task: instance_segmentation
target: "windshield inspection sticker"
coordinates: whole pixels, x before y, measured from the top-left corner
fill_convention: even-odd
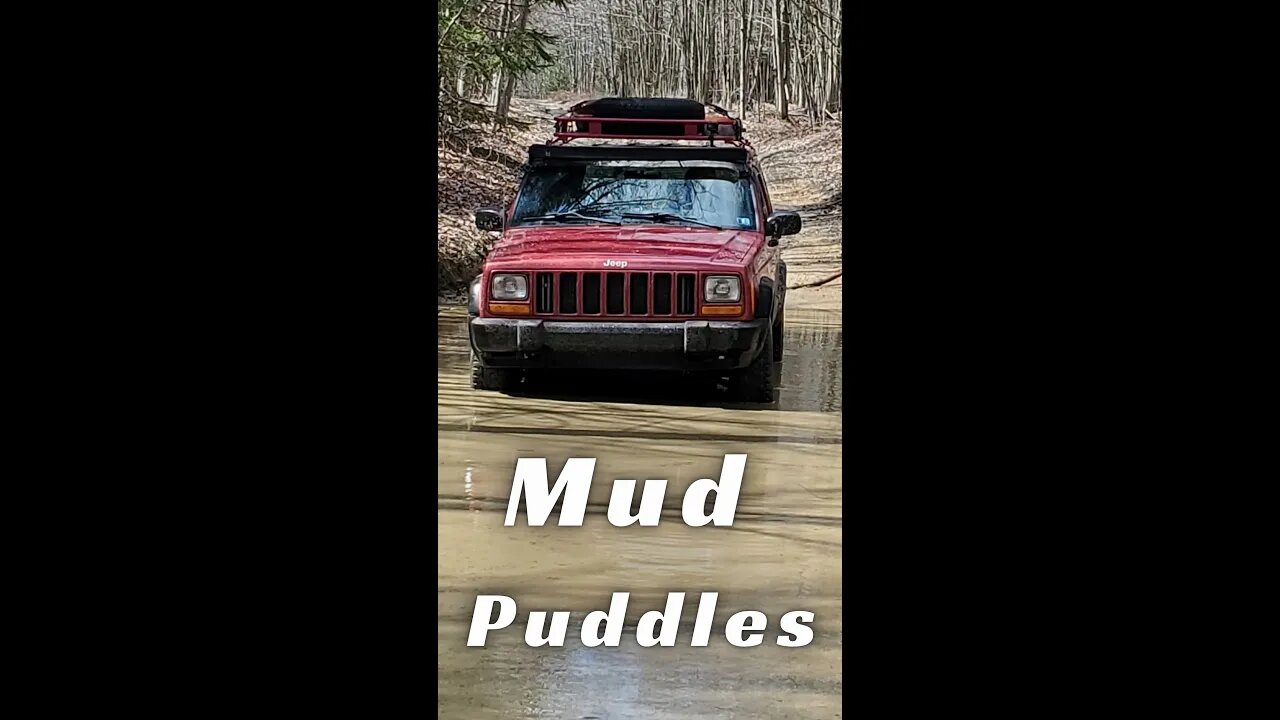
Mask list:
[[[749,226],[751,223],[751,219],[748,217],[738,217],[738,221],[741,226]]]

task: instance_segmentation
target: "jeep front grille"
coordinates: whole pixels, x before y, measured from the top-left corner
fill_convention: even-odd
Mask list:
[[[653,278],[653,313],[657,315],[670,315],[672,306],[672,277],[670,273],[654,273]]]
[[[577,311],[577,273],[561,273],[559,279],[560,279],[559,306],[561,312],[567,314],[575,314]]]
[[[536,287],[537,291],[536,295],[535,312],[542,314],[550,314],[554,312],[553,275],[546,273],[540,273],[537,277]]]
[[[638,272],[538,272],[534,274],[534,310],[537,315],[667,317],[694,316],[697,306],[696,296],[697,278],[695,273]]]
[[[624,273],[608,273],[606,281],[606,310],[607,314],[616,315],[624,314],[624,288],[626,277]]]
[[[692,274],[679,274],[677,282],[677,314],[693,314],[696,306],[695,292],[696,288],[696,276]]]
[[[600,313],[601,305],[601,274],[597,272],[582,273],[582,313],[594,315]]]
[[[628,310],[633,315],[646,315],[649,313],[648,306],[648,283],[649,277],[647,274],[633,273],[630,278],[630,286]]]

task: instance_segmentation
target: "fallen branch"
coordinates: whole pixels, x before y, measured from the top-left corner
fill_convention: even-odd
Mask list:
[[[517,170],[523,165],[522,161],[504,153],[488,148],[473,146],[468,151],[470,155],[478,158],[497,162],[509,168]]]
[[[831,197],[822,201],[794,207],[793,209],[799,212],[815,213],[822,211],[842,207],[842,190],[837,192]]]
[[[827,277],[817,281],[806,283],[802,283],[788,286],[787,290],[820,286],[830,282],[842,276],[842,269]]]

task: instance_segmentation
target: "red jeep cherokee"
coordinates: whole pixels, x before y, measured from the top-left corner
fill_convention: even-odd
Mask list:
[[[553,140],[529,148],[529,159],[515,199],[508,208],[478,208],[476,227],[502,231],[471,288],[469,326],[473,388],[513,390],[527,368],[666,369],[727,379],[731,394],[742,401],[772,403],[775,366],[781,359],[786,270],[780,259],[779,238],[800,231],[799,215],[773,209],[751,145],[742,137],[743,125],[720,108],[689,100],[604,98],[574,106],[566,116],[557,117]]]

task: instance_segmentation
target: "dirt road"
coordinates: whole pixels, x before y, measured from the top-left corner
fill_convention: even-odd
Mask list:
[[[576,720],[821,719],[840,717],[842,688],[841,453],[842,344],[839,280],[826,286],[789,292],[779,401],[772,407],[725,404],[713,396],[691,397],[667,379],[615,374],[578,374],[537,385],[524,397],[470,390],[465,306],[439,307],[438,360],[439,717],[454,720],[560,718]],[[553,479],[568,457],[597,457],[589,508],[582,528],[527,527],[523,512],[516,528],[503,525],[516,459],[544,456]],[[725,453],[746,453],[748,458],[734,526],[689,528],[679,518],[684,490],[699,477],[717,478]],[[817,209],[805,213],[806,228],[785,247],[792,283],[816,279],[840,267],[839,217]],[[663,518],[657,527],[612,527],[604,516],[614,479],[668,479]],[[641,648],[636,642],[636,623],[643,612],[663,609],[668,591],[687,593],[676,647]],[[578,641],[582,620],[589,611],[608,609],[612,592],[631,592],[621,646],[587,648]],[[506,594],[517,601],[517,619],[509,628],[491,633],[484,649],[465,646],[472,613],[477,594]],[[566,646],[530,648],[522,640],[530,611],[571,611]],[[760,610],[768,619],[766,641],[758,647],[733,647],[724,639],[726,618],[741,610]],[[814,641],[804,648],[777,647],[778,619],[793,609],[814,612]],[[720,592],[709,647],[690,647],[691,628],[702,591]],[[774,188],[775,203],[802,207],[813,202],[803,183],[791,183],[782,175]]]

